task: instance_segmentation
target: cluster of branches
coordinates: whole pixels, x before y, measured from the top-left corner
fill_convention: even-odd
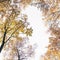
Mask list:
[[[22,41],[17,41],[15,45],[15,46],[10,45],[12,46],[10,46],[11,48],[6,49],[4,53],[4,60],[27,60],[28,58],[33,56],[34,54],[34,52],[35,48],[31,45],[27,43],[29,42],[27,37],[24,37]]]

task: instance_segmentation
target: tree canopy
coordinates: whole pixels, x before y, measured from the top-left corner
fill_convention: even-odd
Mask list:
[[[41,57],[41,60],[60,60],[60,0],[37,0],[37,2],[33,3],[35,7],[36,5],[38,9],[39,8],[40,8],[44,17],[44,19],[46,22],[47,26],[49,26],[49,29],[48,29],[50,33],[51,36],[49,38],[49,43],[50,43],[47,48],[48,48],[47,52],[44,54],[45,55]]]
[[[27,22],[27,20],[28,16],[24,14],[21,13],[21,6],[24,7],[25,7],[32,1],[30,0],[0,0],[0,54],[3,50],[7,51],[5,52],[10,54],[10,57],[12,54],[11,60],[13,60],[13,56],[15,56],[15,55],[19,57],[16,59],[21,60],[20,57],[20,52],[18,49],[22,47],[22,50],[21,51],[24,49],[24,47],[22,46],[18,48],[16,47],[20,46],[20,42],[22,44],[23,43],[23,45],[26,43],[21,42],[24,41],[25,38],[24,37],[26,37],[31,36],[33,31],[32,27],[27,27],[29,26],[29,22]],[[30,57],[32,54],[26,52],[27,55],[28,54]],[[25,47],[29,49],[27,50],[32,50],[32,46],[31,45],[31,49],[27,47]],[[20,34],[24,35],[26,36],[22,37],[20,36]],[[22,56],[24,60],[26,58],[24,57],[25,55],[23,56]],[[11,53],[11,54],[8,52],[9,50]],[[24,52],[25,54],[24,50],[23,52],[21,52],[23,54]],[[8,58],[6,58],[6,60],[8,60]],[[4,60],[5,60],[5,58],[4,56]],[[19,16],[19,20],[18,18]],[[17,44],[19,45],[16,45]]]

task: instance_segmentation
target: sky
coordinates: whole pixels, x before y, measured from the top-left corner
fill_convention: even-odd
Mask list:
[[[30,60],[39,60],[39,59],[42,54],[43,56],[45,52],[46,54],[47,48],[46,47],[48,46],[49,42],[48,37],[49,39],[49,33],[47,32],[48,28],[49,27],[45,26],[45,22],[42,20],[43,16],[42,17],[42,12],[35,7],[33,6],[28,6],[24,11],[23,9],[22,13],[27,14],[28,18],[28,23],[29,21],[31,28],[32,26],[33,32],[33,33],[31,37],[29,38],[30,42],[32,45],[36,44],[37,46],[36,50],[35,51],[35,57]]]
[[[35,50],[35,56],[29,60],[39,60],[39,59],[42,54],[43,56],[45,52],[46,54],[47,48],[46,47],[48,46],[49,42],[48,37],[49,39],[49,35],[47,31],[49,29],[45,26],[45,22],[41,19],[43,18],[42,13],[42,12],[35,7],[33,6],[28,6],[26,9],[22,10],[22,13],[27,15],[28,17],[28,23],[29,21],[31,28],[32,26],[33,32],[33,33],[31,37],[29,37],[30,44],[34,45],[35,43],[37,46]],[[0,55],[0,60],[2,60],[2,52]]]

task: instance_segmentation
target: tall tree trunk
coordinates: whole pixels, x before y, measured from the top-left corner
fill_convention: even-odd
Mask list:
[[[4,46],[4,42],[3,42],[0,48],[0,54]]]
[[[18,60],[20,60],[20,55],[18,49],[17,50],[18,56]]]
[[[2,43],[0,47],[0,54],[3,48],[5,43],[5,39],[7,30],[5,30],[3,38]]]

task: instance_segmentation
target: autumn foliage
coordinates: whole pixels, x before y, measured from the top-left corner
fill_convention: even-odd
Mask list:
[[[45,22],[46,21],[47,26],[49,26],[49,29],[48,29],[50,33],[51,36],[49,38],[49,43],[51,44],[48,45],[48,49],[46,53],[45,52],[44,56],[42,56],[40,60],[60,60],[60,0],[36,0],[36,2],[33,2],[32,5],[36,6],[39,10],[40,8],[40,12],[41,10],[44,17]]]
[[[27,37],[32,35],[32,31],[33,31],[31,27],[27,27],[29,26],[29,22],[27,22],[27,20],[28,16],[24,14],[21,13],[21,9],[23,8],[20,8],[24,6],[27,7],[24,5],[28,4],[27,5],[32,1],[30,0],[20,0],[22,1],[18,0],[13,0],[13,3],[12,0],[1,0],[0,3],[0,54],[2,51],[6,51],[4,52],[8,54],[8,52],[10,57],[11,55],[11,58],[8,59],[8,58],[9,57],[5,58],[7,55],[5,57],[4,55],[4,60],[15,60],[14,58],[13,58],[16,54],[17,58],[16,60],[19,60],[24,59],[25,59],[29,56],[31,56],[33,52],[32,51],[32,46],[31,45],[27,45],[29,46],[25,48],[29,51],[25,52],[23,51],[24,49],[24,43],[25,45],[24,40],[26,41],[24,37],[26,37],[27,39]],[[22,56],[20,56],[20,53],[22,54],[26,54]],[[19,49],[19,48],[22,48],[21,53]],[[25,36],[23,37],[19,35],[21,35]],[[27,53],[28,55],[25,57],[25,56]],[[30,53],[27,52],[31,51]],[[18,18],[19,16],[19,20]]]

